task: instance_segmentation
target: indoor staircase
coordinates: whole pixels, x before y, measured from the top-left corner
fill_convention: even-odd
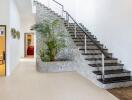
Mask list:
[[[110,53],[106,47],[102,44],[101,44],[99,40],[86,29],[82,24],[78,24],[71,16],[69,13],[63,10],[64,13],[66,13],[66,18],[64,18],[53,11],[49,8],[42,4],[38,2],[36,3],[38,3],[46,9],[51,13],[55,14],[57,17],[63,20],[64,20],[64,24],[71,37],[79,50],[81,54],[84,58],[85,61],[88,62],[87,66],[91,67],[92,71],[92,72],[96,77],[96,81],[105,86],[104,88],[110,88],[123,87],[130,86],[132,85],[132,81],[131,72],[129,71],[124,69],[124,65],[116,58],[114,58],[112,53]],[[72,22],[68,20],[71,18]]]
[[[94,68],[93,73],[97,75],[97,80],[102,83],[105,84],[118,83],[125,82],[123,83],[127,82],[132,81],[131,74],[131,72],[124,69],[123,68],[124,65],[120,63],[119,63],[117,58],[112,57],[112,53],[109,53],[107,48],[103,48],[103,44],[100,44],[100,41],[97,40],[97,38],[95,38],[95,36],[91,34],[91,32],[87,31],[89,30],[86,30],[96,43],[102,47],[102,50],[108,54],[109,55],[108,59],[106,56],[104,60],[105,72],[105,77],[104,81],[101,77],[102,75],[102,67],[101,60],[102,60],[101,56],[101,52],[91,40],[87,37],[87,51],[85,54],[84,49],[84,35],[82,34],[85,34],[82,29],[77,26],[77,31],[76,29],[77,34],[75,39],[74,30],[74,25],[73,23],[69,23],[69,27],[66,20],[65,23],[65,25],[73,40],[78,47],[81,52],[84,57],[85,55],[85,60],[91,62],[87,65],[92,67]]]

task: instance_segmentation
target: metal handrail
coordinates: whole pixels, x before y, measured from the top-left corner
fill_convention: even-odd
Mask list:
[[[109,57],[109,55],[105,52],[103,50],[94,40],[89,34],[88,36],[88,33],[78,24],[70,14],[66,11],[65,11],[68,15],[74,22],[75,24],[79,26],[79,28],[83,29],[82,30],[85,34],[85,35],[89,37],[89,38],[98,48],[104,55],[105,57]]]
[[[55,0],[51,0],[56,3],[62,7],[62,15],[63,17],[64,6]]]
[[[64,8],[64,6],[55,0],[53,0],[54,2],[58,4]]]

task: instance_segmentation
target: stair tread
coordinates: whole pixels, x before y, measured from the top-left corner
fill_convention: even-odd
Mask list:
[[[105,78],[105,80],[99,79],[97,80],[104,84],[108,84],[115,83],[125,82],[132,81],[132,77],[130,76],[126,76],[124,77],[119,77],[109,78]]]
[[[85,60],[102,60],[102,58],[85,58]],[[104,60],[117,60],[117,58],[104,58]]]
[[[124,64],[114,63],[105,63],[105,66],[124,66]],[[89,66],[96,67],[102,67],[102,64],[89,64]]]
[[[77,36],[85,36],[85,34],[77,34]],[[73,32],[69,34],[72,36],[75,36]],[[95,39],[94,35],[90,34],[91,37],[92,35]],[[87,32],[90,33],[92,32]]]
[[[105,70],[105,75],[114,74],[129,73],[130,73],[130,71],[122,69],[117,69],[119,70]],[[100,71],[93,71],[93,73],[95,73],[97,75],[102,75],[102,72]]]
[[[83,37],[79,37],[78,35],[76,39],[75,36],[71,38],[75,40],[84,39],[82,40],[86,39]],[[91,39],[87,37],[87,41],[89,41]],[[91,38],[94,39],[96,41],[98,40],[95,38]]]
[[[78,46],[84,46],[84,44],[75,44]],[[87,46],[96,46],[93,44],[87,44]],[[98,45],[102,46],[104,45],[100,44]]]
[[[82,55],[101,55],[103,53],[82,53]],[[107,53],[108,55],[112,55],[112,53]]]
[[[94,48],[89,49],[91,48],[88,49],[87,47],[87,50],[100,50],[97,48],[98,49]],[[86,49],[81,48],[78,50],[84,50]],[[105,50],[109,50],[107,49],[102,49]]]

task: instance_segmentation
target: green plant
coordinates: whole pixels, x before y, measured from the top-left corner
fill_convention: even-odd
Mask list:
[[[17,39],[15,38],[20,39],[20,32],[15,29],[16,28],[11,28],[11,34],[13,38],[13,39]]]
[[[16,37],[16,29],[14,28],[11,29],[11,34],[14,40]]]
[[[43,44],[47,46],[44,46],[40,51],[40,56],[42,61],[55,61],[55,57],[58,51],[59,52],[62,48],[66,47],[65,43],[65,39],[64,39],[65,37],[64,32],[59,31],[60,29],[60,25],[59,20],[55,20],[51,22],[50,22],[46,20],[42,23],[39,23],[34,25],[33,27],[32,25],[32,29],[37,31],[39,33],[44,37],[45,37],[43,41]],[[56,31],[57,29],[57,33]]]
[[[18,31],[16,31],[16,35],[17,39],[20,39],[20,32]]]

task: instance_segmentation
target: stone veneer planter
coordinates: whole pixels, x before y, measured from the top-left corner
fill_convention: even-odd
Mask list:
[[[71,71],[75,71],[75,67],[74,67],[76,63],[73,61],[62,61],[48,62],[44,62],[40,60],[42,59],[38,58],[37,57],[36,65],[37,63],[36,69],[37,67],[37,71],[46,73],[55,72],[64,72]]]

